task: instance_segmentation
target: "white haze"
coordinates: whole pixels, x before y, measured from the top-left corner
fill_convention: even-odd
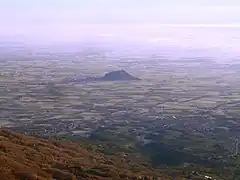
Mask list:
[[[240,38],[240,2],[237,0],[185,0],[180,1],[174,0],[165,1],[163,0],[133,0],[129,1],[125,0],[120,1],[116,0],[91,0],[87,1],[73,0],[45,0],[39,1],[21,0],[9,0],[7,1],[0,1],[0,39],[6,41],[20,41],[26,44],[44,44],[77,43],[99,41],[106,41],[115,43],[125,41],[143,44],[152,45],[171,46],[183,48],[211,48],[218,49],[218,52],[226,52],[235,56],[239,56]]]

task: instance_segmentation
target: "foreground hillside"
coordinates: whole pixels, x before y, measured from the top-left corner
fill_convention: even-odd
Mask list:
[[[8,131],[9,130],[0,130],[0,174],[1,180],[38,179],[38,180],[49,179],[64,179],[68,180],[75,179],[141,179],[161,179],[160,177],[164,178],[162,175],[155,172],[149,168],[139,166],[139,172],[134,172],[130,171],[132,164],[126,163],[120,156],[113,159],[87,149],[82,145],[67,141],[48,140],[26,136]]]

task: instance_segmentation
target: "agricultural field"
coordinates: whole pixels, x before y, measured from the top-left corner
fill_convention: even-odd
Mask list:
[[[125,158],[134,159],[143,158],[152,163],[154,168],[160,168],[168,171],[168,167],[173,167],[177,170],[186,168],[193,169],[197,168],[206,173],[222,178],[235,176],[237,171],[233,167],[240,163],[238,156],[234,156],[236,149],[236,142],[240,134],[240,71],[227,64],[222,64],[201,62],[195,63],[163,61],[154,59],[147,60],[134,58],[127,60],[105,59],[101,56],[85,56],[63,60],[12,59],[0,62],[1,73],[0,78],[0,103],[1,107],[0,120],[1,126],[12,130],[30,135],[45,137],[68,138],[73,140],[84,139],[99,144],[105,154],[111,156],[118,153],[125,153]],[[105,73],[121,69],[136,77],[141,81],[121,81],[81,82],[77,80],[87,77],[103,76]],[[76,81],[65,81],[69,78],[75,79]]]

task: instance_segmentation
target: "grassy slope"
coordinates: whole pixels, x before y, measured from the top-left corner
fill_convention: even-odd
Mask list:
[[[4,130],[0,130],[0,176],[2,180],[12,180],[27,179],[24,177],[34,177],[38,176],[38,180],[45,179],[59,178],[60,177],[64,179],[126,179],[130,177],[147,176],[151,179],[150,176],[163,177],[162,175],[146,167],[140,167],[140,172],[132,172],[130,171],[132,164],[125,163],[123,158],[119,156],[109,158],[101,154],[86,149],[85,147],[81,146],[81,143],[77,144],[69,141],[63,141],[39,139],[34,137],[30,137]]]

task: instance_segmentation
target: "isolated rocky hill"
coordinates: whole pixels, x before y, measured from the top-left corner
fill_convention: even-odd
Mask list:
[[[99,78],[99,80],[112,81],[119,81],[123,80],[127,81],[134,80],[140,80],[140,79],[133,76],[126,72],[127,71],[121,70],[116,70],[118,71],[113,71],[105,74],[103,77]]]
[[[133,76],[124,70],[115,70],[117,71],[112,71],[107,73],[106,72],[104,76],[94,77],[79,78],[77,77],[70,77],[62,81],[64,82],[61,83],[86,83],[95,82],[112,81],[138,81],[142,79]]]

